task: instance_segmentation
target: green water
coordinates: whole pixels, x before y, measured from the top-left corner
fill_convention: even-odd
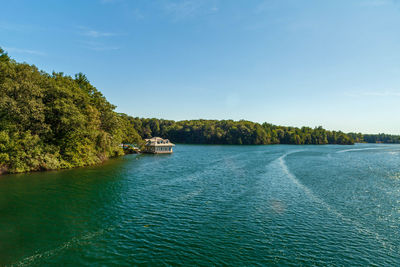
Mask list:
[[[131,155],[108,162],[101,166],[62,171],[0,176],[0,265],[31,266],[62,266],[95,265],[110,266],[155,265],[222,265],[363,266],[367,265],[386,266],[400,266],[400,145],[311,146],[202,146],[178,145],[173,155]]]

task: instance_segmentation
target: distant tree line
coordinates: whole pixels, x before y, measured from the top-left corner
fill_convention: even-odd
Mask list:
[[[344,133],[339,131],[329,131],[319,127],[314,128],[306,127],[301,128],[278,126],[267,123],[261,124],[249,121],[242,120],[238,121],[228,120],[193,120],[177,121],[158,119],[153,118],[149,119],[128,117],[128,119],[142,138],[148,138],[152,136],[158,136],[170,139],[172,142],[194,144],[217,144],[248,145],[285,144],[316,144],[320,145],[325,144],[353,144],[354,142],[352,138]]]
[[[362,143],[391,143],[396,144],[400,143],[400,135],[393,135],[381,133],[377,134],[372,134],[352,133],[348,133],[348,134],[355,142]]]

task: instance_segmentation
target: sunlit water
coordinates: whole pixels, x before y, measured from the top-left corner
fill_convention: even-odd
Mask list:
[[[0,266],[82,265],[127,266],[145,264],[156,265],[286,265],[323,266],[327,265],[348,266],[353,265],[400,266],[400,145],[311,146],[204,146],[178,145],[173,155],[131,155],[108,162],[101,166],[62,171],[0,176]]]

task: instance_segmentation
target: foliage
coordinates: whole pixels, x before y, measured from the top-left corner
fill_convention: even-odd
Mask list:
[[[59,73],[48,74],[38,70],[35,66],[16,62],[8,57],[9,56],[0,48],[0,172],[19,172],[77,167],[99,163],[110,157],[122,155],[124,150],[119,146],[121,142],[138,143],[141,139],[126,116],[118,114],[114,111],[115,106],[111,105],[99,91],[92,85],[82,73],[77,74],[75,78]]]
[[[381,133],[377,134],[370,134],[352,133],[347,134],[352,137],[356,142],[375,143],[396,143],[396,144],[400,143],[400,136],[398,135],[393,135]]]
[[[300,128],[292,127],[277,126],[267,123],[261,124],[249,121],[242,120],[238,121],[228,120],[188,120],[175,122],[171,120],[155,119],[144,119],[131,117],[130,120],[133,126],[141,136],[143,138],[148,138],[152,136],[158,136],[169,139],[173,142],[182,143],[205,144],[235,144],[254,145],[277,144],[354,144],[353,139],[349,136],[339,131],[328,131],[320,127],[314,128],[304,127]]]

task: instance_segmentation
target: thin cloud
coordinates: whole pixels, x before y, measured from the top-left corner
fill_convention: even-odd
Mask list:
[[[119,50],[120,48],[119,46],[107,44],[105,38],[121,35],[119,33],[111,32],[105,32],[97,30],[82,26],[79,26],[81,27],[77,27],[80,29],[79,34],[83,36],[87,37],[87,39],[80,42],[85,48],[95,51]]]
[[[214,6],[210,8],[210,12],[215,13],[219,11],[219,8],[215,6]]]
[[[117,33],[111,32],[104,32],[96,30],[91,29],[86,27],[79,27],[80,29],[80,34],[84,36],[95,38],[105,37],[109,37],[118,35]]]
[[[196,14],[196,13],[200,8],[202,5],[200,1],[184,0],[186,1],[178,2],[169,2],[165,4],[164,8],[167,12],[173,16],[178,19],[182,19],[186,18],[191,17]]]
[[[394,3],[394,1],[392,0],[367,0],[369,1],[365,1],[361,2],[361,5],[364,6],[373,7],[377,7],[389,5]]]
[[[4,47],[4,49],[6,52],[22,54],[26,54],[42,56],[46,55],[46,54],[40,51],[28,49],[24,49],[12,47]]]
[[[94,38],[101,37],[105,37],[114,36],[117,34],[108,32],[102,32],[93,30],[89,30],[85,32],[84,35],[91,37],[96,37]]]
[[[384,92],[365,92],[361,95],[367,96],[384,97],[400,97],[400,92],[386,91]]]
[[[104,4],[109,4],[119,2],[122,0],[101,0],[101,3]]]
[[[164,2],[163,8],[165,12],[171,16],[175,21],[185,20],[199,15],[210,14],[218,12],[219,8],[215,5],[215,1],[208,1],[186,0],[181,1],[168,1]]]
[[[30,32],[39,30],[43,30],[44,29],[36,25],[17,24],[10,23],[4,22],[0,22],[0,31],[11,31],[16,32],[14,31],[23,32]]]
[[[267,10],[269,10],[272,6],[272,5],[271,1],[264,1],[260,3],[255,7],[254,12],[258,14],[258,13],[262,13]]]
[[[100,42],[86,41],[84,41],[80,43],[82,44],[84,48],[95,51],[107,51],[118,50],[121,48],[118,46],[104,44]]]
[[[137,20],[141,20],[145,18],[145,17],[142,12],[138,9],[134,9],[132,12],[133,17],[137,19]]]
[[[354,97],[400,97],[400,91],[366,91],[364,92],[347,92],[346,91],[345,96]]]

